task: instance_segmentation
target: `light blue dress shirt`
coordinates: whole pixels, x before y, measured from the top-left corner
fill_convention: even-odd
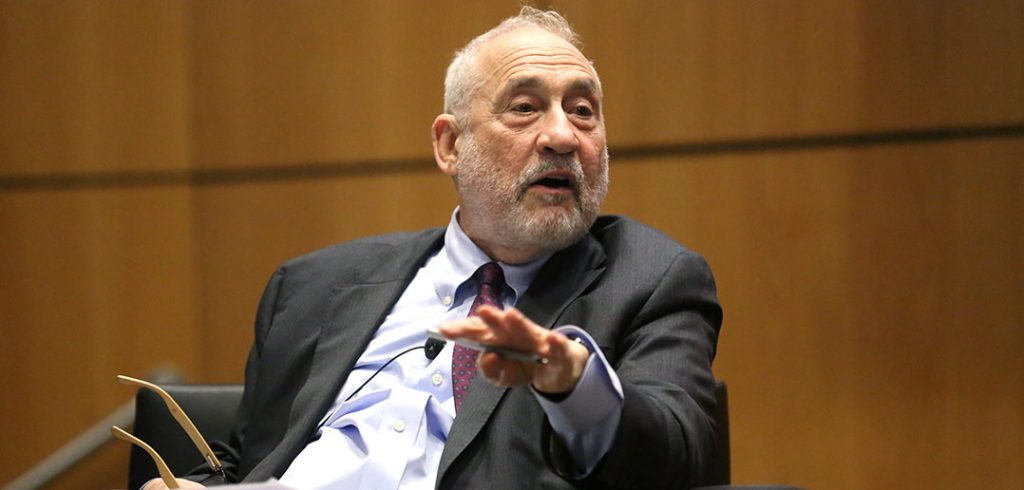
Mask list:
[[[304,448],[281,478],[282,483],[300,489],[329,488],[364,489],[434,489],[441,454],[455,416],[451,379],[452,342],[448,342],[434,360],[428,360],[422,350],[411,351],[397,358],[348,401],[349,396],[392,357],[407,349],[426,344],[425,328],[467,317],[477,289],[471,277],[479,266],[492,260],[468,238],[457,223],[457,208],[445,233],[444,246],[422,266],[361,355],[316,433],[318,437]],[[610,447],[621,416],[622,390],[617,377],[591,338],[580,328],[569,326],[556,329],[581,340],[593,353],[575,390],[562,401],[554,402],[534,391],[556,434],[566,444],[577,463],[576,477],[588,474]],[[512,306],[522,296],[550,254],[524,265],[501,264],[508,286],[501,297],[504,307]]]

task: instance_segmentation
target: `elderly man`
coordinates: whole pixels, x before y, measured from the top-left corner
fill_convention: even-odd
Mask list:
[[[369,238],[335,246],[286,263],[272,277],[259,307],[254,344],[246,368],[245,394],[230,449],[223,453],[228,481],[278,479],[297,488],[574,488],[682,488],[700,483],[714,448],[712,364],[721,317],[712,274],[702,258],[654,230],[623,217],[597,217],[609,183],[601,84],[593,65],[578,49],[575,35],[559,14],[527,8],[471,42],[453,58],[445,82],[445,111],[431,127],[437,167],[454,181],[460,202],[447,228]],[[452,341],[431,344],[425,332],[433,326],[447,339],[515,349],[526,357],[489,349],[479,352]]]

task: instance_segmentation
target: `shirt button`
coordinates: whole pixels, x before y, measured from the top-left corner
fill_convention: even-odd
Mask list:
[[[393,424],[392,426],[395,432],[399,432],[400,433],[404,431],[406,427],[406,425],[404,421],[400,420],[396,420]]]
[[[443,299],[443,303],[445,306],[449,306],[451,305],[453,300],[451,296],[445,296]]]
[[[436,373],[432,376],[431,380],[434,386],[439,386],[442,384],[443,380],[443,376],[440,372]]]

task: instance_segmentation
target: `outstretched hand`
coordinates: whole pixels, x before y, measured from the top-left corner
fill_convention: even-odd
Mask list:
[[[587,348],[562,334],[542,327],[532,321],[515,308],[502,310],[489,306],[481,306],[474,316],[446,323],[439,327],[440,332],[451,340],[461,338],[489,345],[511,348],[541,356],[549,361],[544,364],[525,362],[506,358],[495,352],[481,352],[477,362],[479,372],[494,384],[508,387],[531,383],[535,389],[543,393],[556,394],[572,391],[581,376],[589,355]]]

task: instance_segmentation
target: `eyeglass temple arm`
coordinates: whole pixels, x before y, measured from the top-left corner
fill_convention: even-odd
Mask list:
[[[111,426],[111,434],[116,438],[127,441],[141,448],[147,452],[154,462],[161,478],[169,489],[176,489],[180,488],[173,474],[161,456],[148,444],[117,426]]]
[[[182,428],[196,447],[202,454],[211,468],[218,473],[223,473],[222,465],[207,442],[187,415],[169,393],[153,383],[138,379],[118,374],[117,378],[121,383],[147,388],[157,393],[164,402],[172,416]]]

